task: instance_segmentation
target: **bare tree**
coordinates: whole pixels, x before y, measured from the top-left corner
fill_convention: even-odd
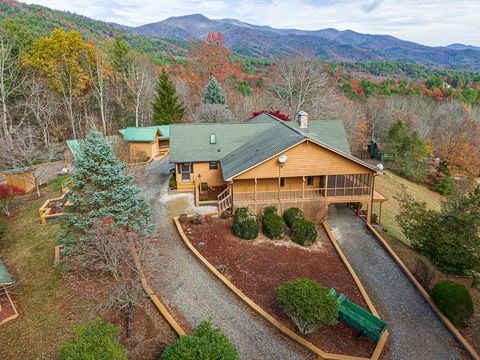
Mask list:
[[[3,137],[10,147],[12,144],[12,135],[13,129],[10,106],[12,101],[12,97],[15,93],[19,92],[24,80],[21,70],[20,63],[20,56],[14,49],[15,43],[4,31],[0,31],[0,84],[1,120],[1,128]]]
[[[234,121],[233,115],[229,109],[225,105],[217,104],[201,104],[194,115],[194,121],[200,123],[221,123],[230,122]]]
[[[288,57],[278,62],[276,66],[276,70],[278,77],[272,86],[272,90],[281,103],[289,116],[293,118],[296,113],[303,109],[307,109],[310,114],[316,116],[321,116],[322,108],[328,102],[332,92],[332,88],[329,83],[329,77],[324,63],[312,54],[300,54]]]
[[[103,53],[104,52],[97,48],[95,50],[95,59],[94,64],[89,64],[89,74],[92,86],[92,92],[96,100],[99,110],[103,134],[107,136],[109,119],[107,114],[108,100],[109,102],[108,96],[109,94],[107,90],[111,74],[111,70]]]
[[[51,147],[51,140],[50,131],[55,120],[55,116],[61,106],[56,95],[49,89],[43,81],[33,74],[29,81],[26,81],[24,93],[25,98],[24,105],[25,107],[33,117],[38,125],[42,133],[44,145],[45,149]]]
[[[0,164],[10,167],[23,167],[31,170],[34,178],[37,195],[41,197],[40,186],[48,169],[48,164],[56,158],[57,158],[61,148],[58,144],[52,144],[48,147],[42,146],[42,138],[33,127],[24,127],[12,134],[11,133],[13,148],[4,142],[0,142]]]
[[[153,65],[150,59],[143,55],[132,53],[131,56],[131,60],[124,74],[124,79],[126,86],[130,93],[133,99],[134,115],[136,127],[143,125],[141,112],[152,107],[147,105],[153,98],[154,88],[156,81],[156,77],[153,69]]]
[[[116,281],[115,286],[107,300],[103,305],[103,308],[108,309],[112,309],[121,313],[124,317],[126,333],[126,338],[130,337],[131,331],[131,326],[132,314],[136,307],[142,306],[145,299],[146,299],[147,295],[143,287],[138,274],[136,274],[131,277],[122,278]]]

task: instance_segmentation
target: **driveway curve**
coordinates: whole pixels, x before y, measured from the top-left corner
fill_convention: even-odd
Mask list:
[[[273,331],[263,320],[253,317],[247,309],[237,301],[225,287],[212,278],[202,266],[182,244],[172,220],[175,210],[171,209],[173,203],[179,200],[167,197],[167,191],[169,172],[168,157],[161,160],[150,163],[147,167],[139,182],[143,193],[151,205],[154,219],[157,224],[160,240],[157,248],[157,257],[155,261],[156,273],[156,283],[153,287],[157,289],[163,300],[167,304],[173,305],[189,322],[196,326],[205,319],[211,318],[214,325],[222,329],[237,348],[242,359],[306,359],[305,353],[292,342],[277,335]],[[190,198],[183,196],[182,200],[186,199],[191,202]]]
[[[402,360],[410,359],[421,360],[439,360],[462,359],[462,355],[456,345],[456,341],[444,325],[437,317],[429,305],[412,284],[393,260],[367,229],[364,222],[353,213],[348,207],[338,206],[330,210],[328,222],[336,239],[355,270],[362,280],[376,304],[382,316],[388,323],[390,335],[390,358]]]

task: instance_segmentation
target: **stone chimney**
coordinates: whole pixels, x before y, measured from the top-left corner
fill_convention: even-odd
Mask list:
[[[308,127],[308,113],[307,113],[304,111],[299,111],[296,116],[297,116],[297,120],[301,129],[307,129]]]

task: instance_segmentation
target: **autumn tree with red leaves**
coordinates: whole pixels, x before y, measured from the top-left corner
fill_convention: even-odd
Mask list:
[[[0,184],[0,208],[3,213],[7,216],[10,216],[10,207],[11,201],[15,195],[18,195],[23,194],[23,191],[19,188],[18,187],[6,184]]]

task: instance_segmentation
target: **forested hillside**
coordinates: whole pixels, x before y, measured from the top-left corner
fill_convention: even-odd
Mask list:
[[[0,18],[4,19],[13,19],[27,29],[34,36],[43,36],[47,35],[56,28],[61,28],[68,31],[75,30],[81,33],[86,39],[91,40],[106,39],[120,36],[133,48],[139,51],[151,53],[158,64],[175,58],[182,59],[191,47],[190,43],[182,40],[169,39],[152,36],[144,36],[135,34],[119,26],[115,26],[101,21],[91,19],[87,17],[67,12],[59,11],[51,9],[38,5],[28,5],[12,0],[0,0]]]
[[[64,141],[71,138],[82,138],[92,126],[107,134],[117,134],[117,130],[127,126],[143,126],[158,122],[201,122],[246,121],[254,112],[269,110],[286,119],[292,119],[299,110],[306,110],[313,119],[343,119],[353,153],[361,153],[373,135],[384,150],[401,149],[408,157],[396,160],[397,169],[408,169],[406,176],[417,174],[416,181],[427,179],[427,165],[422,161],[430,157],[439,157],[447,161],[449,170],[455,174],[478,175],[480,138],[480,104],[479,75],[472,72],[430,68],[421,65],[386,62],[371,63],[325,62],[308,53],[288,56],[272,61],[241,57],[226,46],[223,34],[216,32],[208,34],[206,40],[172,41],[153,37],[134,35],[122,28],[75,15],[10,1],[1,3],[1,40],[4,45],[1,57],[5,65],[0,70],[0,76],[6,85],[1,91],[2,112],[0,129],[4,147],[1,162],[3,168],[23,166],[60,157]],[[226,100],[224,104],[205,103],[204,90],[213,77]],[[161,104],[166,101],[175,105],[176,114],[170,114]]]

